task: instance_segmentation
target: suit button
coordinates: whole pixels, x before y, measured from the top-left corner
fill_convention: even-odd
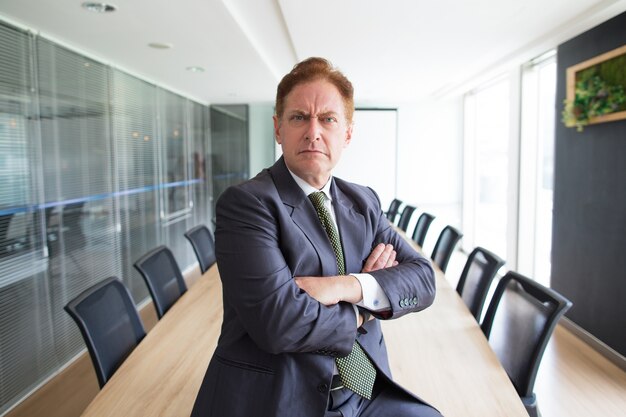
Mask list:
[[[412,303],[413,305],[417,305],[418,302],[417,297],[414,297],[412,301]]]
[[[326,393],[328,390],[328,385],[324,383],[320,384],[319,384],[317,388],[320,393]]]
[[[404,308],[405,307],[405,303],[403,298],[399,303],[400,307]]]

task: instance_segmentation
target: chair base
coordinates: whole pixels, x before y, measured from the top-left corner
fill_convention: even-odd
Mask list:
[[[541,415],[538,409],[537,404],[536,397],[534,393],[530,396],[524,397],[521,398],[526,410],[528,413],[530,417],[541,417]]]

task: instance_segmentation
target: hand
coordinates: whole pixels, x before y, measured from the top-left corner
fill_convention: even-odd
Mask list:
[[[396,252],[391,244],[387,244],[379,243],[372,251],[368,257],[361,272],[366,273],[398,265],[398,262],[395,260],[396,256]]]
[[[336,304],[343,300],[354,304],[362,300],[362,290],[359,282],[354,276],[346,275],[344,276],[318,277],[298,277],[294,278],[296,285],[319,302],[327,306]]]
[[[362,310],[359,311],[358,319],[357,328],[361,327],[363,325],[369,321],[370,321],[376,318],[371,314]]]

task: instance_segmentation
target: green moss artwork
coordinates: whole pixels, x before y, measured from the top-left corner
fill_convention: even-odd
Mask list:
[[[564,102],[564,108],[562,112],[562,122],[569,127],[576,127],[579,132],[596,118],[615,113],[626,111],[626,53],[576,71],[572,70],[575,77],[573,100],[569,91],[568,98]],[[568,72],[568,77],[572,76]]]

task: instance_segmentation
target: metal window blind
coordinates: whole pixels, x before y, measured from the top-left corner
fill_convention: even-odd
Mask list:
[[[189,135],[188,100],[175,94],[159,88],[158,94],[161,147],[161,180],[164,185],[161,189],[162,215],[162,230],[165,243],[172,251],[182,269],[192,262],[188,250],[189,244],[184,237],[184,232],[192,226],[192,211],[190,171],[190,156]]]
[[[193,215],[193,224],[204,224],[212,229],[212,196],[210,157],[210,147],[208,119],[209,115],[207,107],[197,103],[191,102],[190,119],[190,125],[191,161],[191,178],[194,183],[192,187]]]
[[[5,412],[74,357],[85,346],[77,328],[62,307],[83,289],[113,274],[123,279],[138,303],[149,296],[143,281],[131,265],[137,258],[161,243],[171,247],[182,269],[196,261],[193,251],[182,235],[185,230],[210,218],[210,193],[206,161],[210,148],[208,126],[208,108],[87,58],[51,42],[0,22],[0,217],[0,415]],[[173,187],[180,187],[174,195],[167,194]]]
[[[117,70],[112,70],[112,112],[115,153],[115,159],[117,166],[120,215],[121,246],[125,281],[136,302],[148,298],[148,291],[140,275],[133,267],[133,262],[160,243],[159,194],[157,116],[157,87]]]
[[[42,235],[41,212],[36,209],[37,193],[38,137],[32,128],[34,113],[32,50],[32,38],[28,33],[0,23],[0,415],[36,383],[57,366],[52,335],[52,324],[49,319],[50,301],[46,296],[48,289],[45,273],[47,264],[42,247]],[[34,335],[29,329],[38,329]]]
[[[93,61],[42,38],[37,38],[38,79],[44,180],[43,184],[44,200],[47,206],[47,242],[49,258],[48,279],[48,294],[56,355],[62,364],[85,347],[78,328],[63,309],[65,304],[88,287],[107,277],[121,275],[121,259],[116,227],[117,210],[113,196],[114,189],[112,144],[110,131],[108,67]]]

